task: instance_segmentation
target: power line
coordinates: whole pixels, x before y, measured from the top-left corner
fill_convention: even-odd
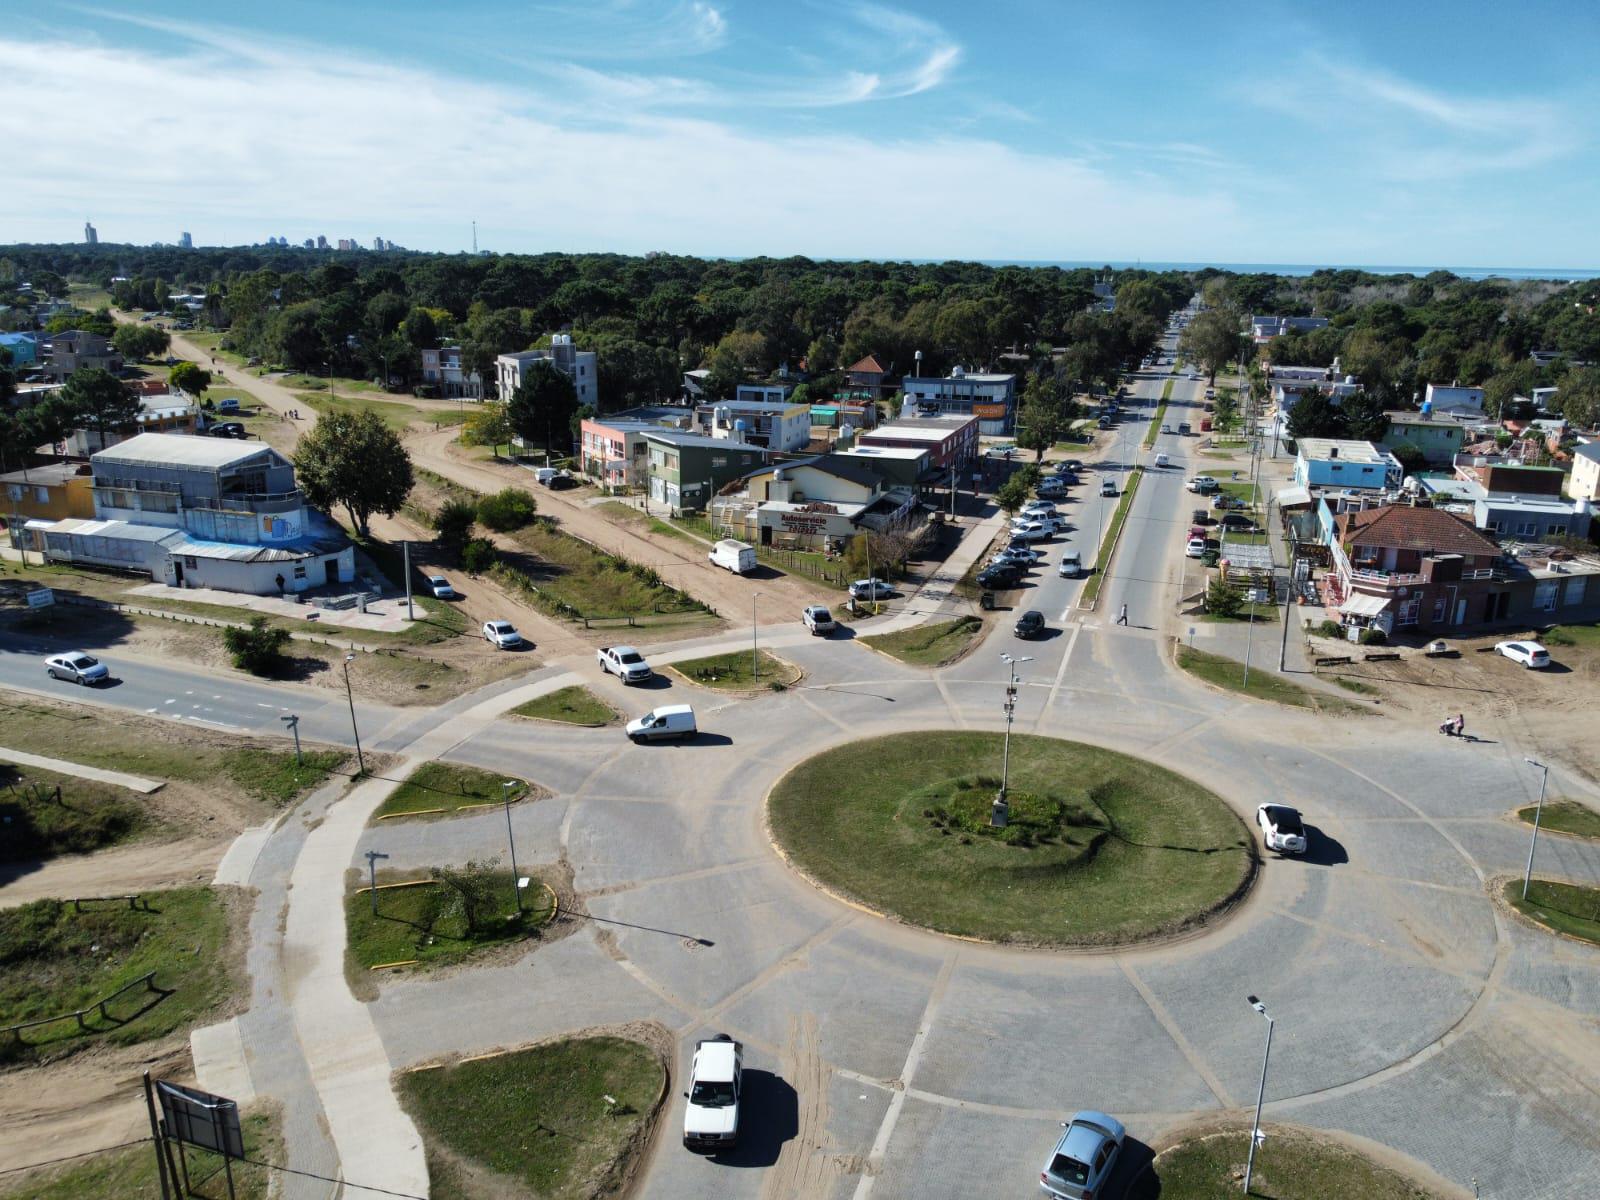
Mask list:
[[[341,1178],[325,1176],[318,1173],[295,1169],[241,1156],[238,1161],[293,1175],[337,1184],[347,1188],[400,1198],[400,1200],[428,1200],[428,1197],[405,1193],[371,1185],[364,1185]]]
[[[0,1169],[0,1175],[37,1169],[75,1160],[94,1156],[129,1147],[148,1143],[150,1138],[141,1138],[135,1140],[80,1153],[9,1168]]]

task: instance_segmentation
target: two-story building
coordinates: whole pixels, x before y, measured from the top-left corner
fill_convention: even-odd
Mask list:
[[[1485,394],[1483,388],[1429,383],[1425,389],[1422,413],[1438,418],[1447,418],[1469,422],[1483,419],[1484,414]]]
[[[858,447],[900,448],[924,450],[928,453],[928,466],[938,472],[948,472],[952,467],[965,471],[978,459],[980,419],[970,415],[952,414],[944,417],[908,418],[886,423],[861,433],[855,441]]]
[[[78,330],[69,330],[47,336],[40,348],[41,361],[39,367],[41,372],[58,381],[66,380],[79,368],[99,368],[115,374],[123,370],[124,360],[112,345],[110,339],[102,334]]]
[[[1426,463],[1440,465],[1450,463],[1462,448],[1468,427],[1459,421],[1431,416],[1425,413],[1406,411],[1386,412],[1390,427],[1379,444],[1382,448],[1393,453],[1403,446],[1410,446],[1421,454]]]
[[[20,377],[35,370],[39,354],[37,335],[30,332],[9,332],[0,334],[0,347],[11,355],[11,369]]]
[[[1361,390],[1359,379],[1353,375],[1342,373],[1337,361],[1329,368],[1284,365],[1267,367],[1267,386],[1269,395],[1276,408],[1276,421],[1279,437],[1287,436],[1289,414],[1302,397],[1313,390],[1320,393],[1336,406]]]
[[[646,406],[605,415],[586,418],[580,423],[579,466],[585,475],[609,487],[643,487],[648,475],[648,444],[644,436],[649,432],[665,429],[686,429],[690,422],[691,411],[681,406]]]
[[[1337,439],[1303,438],[1298,441],[1294,475],[1295,485],[1307,489],[1386,491],[1400,487],[1404,474],[1402,466],[1394,456],[1368,442]]]
[[[869,354],[844,370],[847,391],[874,400],[882,397],[887,372],[874,355]]]
[[[146,432],[97,453],[91,458],[94,518],[26,522],[25,534],[48,559],[148,572],[154,580],[173,586],[206,587],[258,594],[293,592],[354,580],[354,550],[342,530],[325,516],[305,506],[289,460],[268,445],[209,438]]]
[[[1326,327],[1330,323],[1328,318],[1322,317],[1251,316],[1251,334],[1253,345],[1264,346],[1279,337],[1291,332],[1303,333]]]
[[[802,452],[811,438],[810,405],[782,400],[737,400],[700,403],[695,409],[698,432],[715,439],[742,442],[782,453]]]
[[[703,512],[714,496],[724,487],[772,459],[772,452],[763,447],[684,431],[662,428],[643,431],[647,457],[647,493],[651,501],[665,505],[674,511]]]
[[[93,516],[92,471],[89,463],[68,461],[48,464],[0,475],[4,506],[0,511],[0,517],[17,530],[28,519],[57,520],[67,518],[88,518]]]
[[[846,541],[864,528],[881,530],[912,518],[917,502],[915,489],[891,485],[882,474],[847,456],[823,455],[763,467],[745,476],[745,491],[716,497],[707,512],[715,527],[740,540],[793,548],[820,548]]]
[[[1535,541],[1566,537],[1586,538],[1592,520],[1593,501],[1562,497],[1566,474],[1557,468],[1525,464],[1517,459],[1488,454],[1459,454],[1453,461],[1458,488],[1453,498],[1457,505],[1468,504],[1475,527],[1499,539]]]
[[[496,377],[497,395],[502,400],[508,400],[536,362],[547,361],[571,380],[577,393],[578,404],[598,407],[597,354],[591,351],[581,351],[576,348],[570,334],[554,334],[548,350],[539,349],[499,355],[496,360]]]
[[[1566,493],[1570,498],[1586,500],[1592,503],[1600,503],[1600,441],[1593,440],[1579,444],[1573,452],[1572,468],[1566,482]]]
[[[463,352],[461,346],[444,345],[421,350],[421,375],[424,386],[436,390],[435,394],[444,398],[481,400],[484,396],[483,381],[478,372],[465,369],[463,362]]]
[[[1006,435],[1013,430],[1015,417],[1016,375],[972,373],[957,365],[947,377],[906,376],[900,381],[905,398],[902,408],[902,418],[933,417],[943,415],[971,416],[978,418],[980,434],[988,436]]]

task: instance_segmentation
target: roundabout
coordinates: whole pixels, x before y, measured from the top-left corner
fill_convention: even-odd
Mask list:
[[[1003,829],[991,823],[991,804],[1000,787],[1001,734],[949,730],[897,734],[854,742],[817,754],[790,771],[768,795],[768,819],[773,838],[787,860],[828,891],[905,923],[976,940],[1057,948],[1111,947],[1166,937],[1198,927],[1240,899],[1254,874],[1255,856],[1249,830],[1217,795],[1176,773],[1129,755],[1077,742],[1027,735],[1012,738],[1007,785],[1009,816]]]

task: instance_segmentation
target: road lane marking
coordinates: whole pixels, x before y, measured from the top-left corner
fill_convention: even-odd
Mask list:
[[[1040,717],[1041,722],[1045,714],[1052,710],[1059,692],[1062,686],[1072,651],[1083,626],[1075,624],[1071,628],[1067,638],[1067,643],[1051,689]]]

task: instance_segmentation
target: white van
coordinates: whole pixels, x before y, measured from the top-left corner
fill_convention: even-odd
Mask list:
[[[559,477],[562,473],[559,469],[547,466],[534,469],[535,482],[548,487],[553,485],[554,480]]]
[[[732,539],[725,539],[717,541],[708,555],[708,559],[714,566],[726,568],[731,572],[742,575],[754,570],[757,565],[756,552],[751,545]]]
[[[1154,458],[1153,465],[1157,468],[1167,468],[1170,464],[1170,460],[1167,454],[1163,453],[1157,453]]]
[[[627,724],[626,733],[635,743],[673,738],[686,738],[694,736],[698,731],[692,706],[686,705],[670,705],[659,707]]]

